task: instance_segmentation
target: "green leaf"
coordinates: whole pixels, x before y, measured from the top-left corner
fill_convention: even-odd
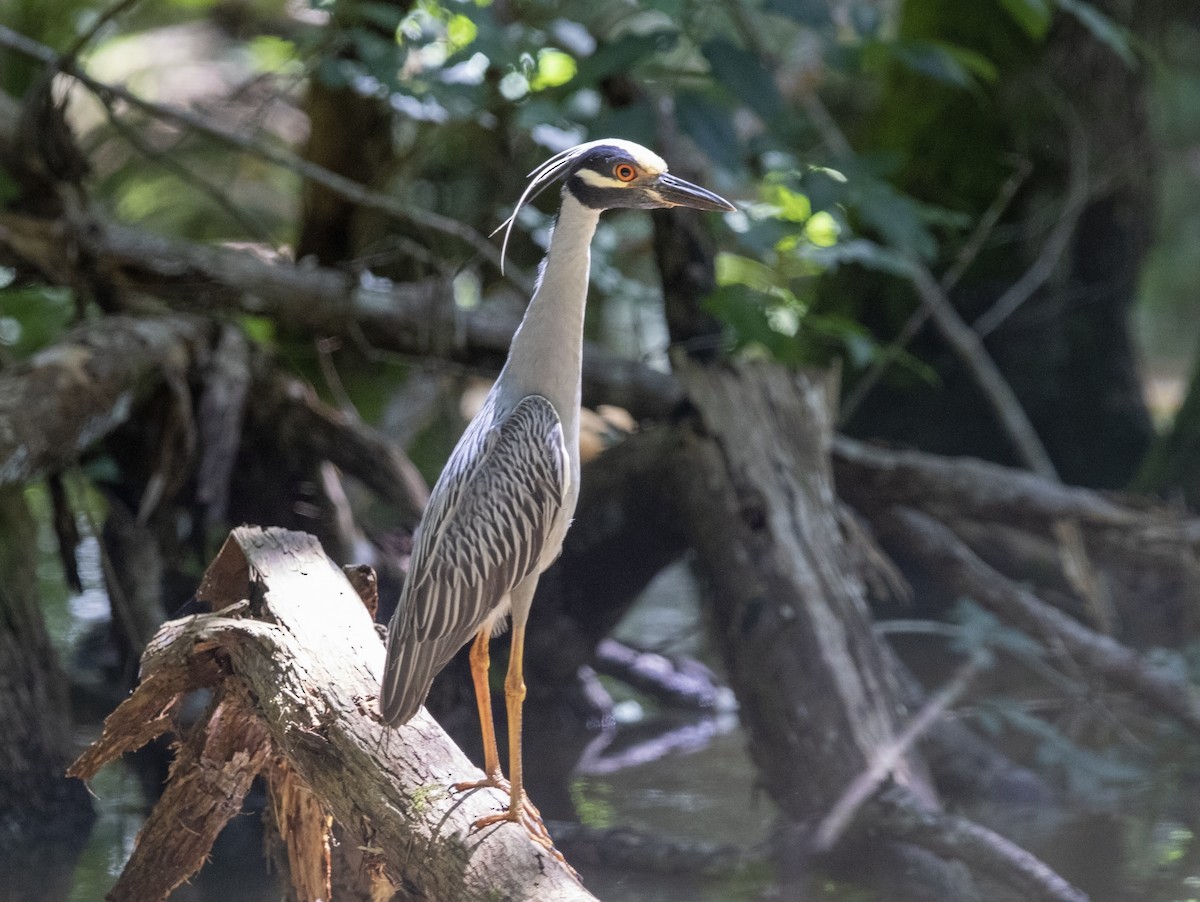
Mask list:
[[[1053,16],[1053,11],[1050,0],[999,0],[1001,6],[1018,25],[1032,38],[1037,41],[1044,39],[1049,29]]]
[[[825,211],[817,211],[805,222],[804,231],[806,238],[814,245],[821,247],[830,247],[837,243],[841,230],[840,225],[832,215]]]
[[[649,56],[670,51],[678,42],[680,32],[673,30],[664,30],[641,35],[629,34],[600,46],[595,53],[580,64],[578,76],[583,83],[593,84],[613,74],[626,71]]]
[[[796,301],[781,303],[779,299],[740,285],[720,286],[705,299],[704,307],[718,317],[727,327],[735,351],[756,356],[766,355],[781,362],[794,365],[802,363],[801,346],[794,333],[803,326],[803,307]],[[790,313],[782,308],[792,308]]]
[[[800,252],[802,257],[826,269],[832,269],[844,264],[856,264],[871,269],[907,278],[911,272],[911,264],[902,254],[866,239],[851,239],[828,247],[804,246]]]
[[[965,69],[981,82],[988,83],[995,82],[999,76],[999,71],[993,62],[981,53],[959,45],[940,43],[939,47]]]
[[[914,71],[939,81],[965,89],[975,88],[977,81],[993,82],[999,75],[994,64],[979,53],[957,45],[933,41],[897,41],[887,46],[890,53],[896,60]]]
[[[804,223],[812,216],[813,212],[811,200],[804,194],[793,190],[781,183],[768,183],[762,187],[762,194],[765,202],[773,208],[772,212],[775,217],[785,221],[796,223]]]
[[[824,167],[813,166],[805,169],[800,175],[800,188],[808,198],[814,212],[832,209],[844,203],[849,191],[847,177],[840,172]]]
[[[830,4],[824,0],[766,0],[763,6],[764,11],[775,13],[791,19],[803,25],[814,27],[818,27],[832,24],[830,13]]]
[[[12,358],[23,359],[58,339],[71,323],[74,313],[74,295],[66,288],[32,285],[18,288],[8,287],[0,291],[0,344]]]
[[[726,90],[748,107],[756,112],[771,126],[783,110],[782,101],[771,73],[756,55],[723,39],[716,39],[705,44],[702,50],[711,67],[713,78]]]
[[[686,134],[717,163],[726,168],[736,168],[740,162],[739,143],[736,132],[733,127],[731,111],[698,92],[685,91],[676,97],[675,114],[681,130]]]
[[[732,253],[723,252],[717,255],[715,267],[717,284],[722,286],[741,285],[763,293],[768,293],[785,287],[781,278],[775,270],[760,261]]]
[[[1136,57],[1133,50],[1131,36],[1128,30],[1119,25],[1093,5],[1082,0],[1056,0],[1058,7],[1073,16],[1098,40],[1114,51],[1126,65],[1132,68],[1136,65]]]
[[[926,223],[921,206],[911,198],[899,192],[889,183],[862,170],[850,181],[847,202],[863,221],[881,236],[889,246],[926,260],[933,259],[937,250],[937,243]]]
[[[450,17],[446,24],[446,38],[452,52],[458,51],[468,46],[476,39],[478,32],[478,27],[475,22],[465,15],[457,14]]]
[[[247,47],[253,65],[258,72],[265,73],[281,74],[285,72],[298,72],[301,67],[298,60],[296,47],[293,42],[273,35],[260,35],[251,39]]]

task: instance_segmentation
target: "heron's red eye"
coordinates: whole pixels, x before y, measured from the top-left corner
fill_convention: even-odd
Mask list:
[[[623,182],[632,182],[637,176],[637,171],[635,167],[628,163],[617,163],[614,168],[613,171],[616,178]]]

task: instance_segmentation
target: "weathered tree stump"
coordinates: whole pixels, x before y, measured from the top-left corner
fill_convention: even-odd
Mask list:
[[[310,535],[242,526],[233,532],[208,570],[196,597],[212,611],[166,623],[145,650],[139,687],[107,720],[102,737],[75,762],[70,774],[87,779],[105,763],[177,727],[176,715],[185,693],[207,687],[214,694],[205,716],[182,737],[166,791],[142,829],[133,855],[108,898],[115,901],[163,899],[201,866],[218,832],[237,812],[254,776],[265,774],[276,821],[286,845],[294,899],[330,899],[331,886],[345,880],[369,885],[373,898],[409,897],[434,900],[520,899],[580,902],[593,899],[564,866],[510,823],[472,834],[471,823],[505,805],[505,797],[489,789],[455,796],[447,790],[450,782],[478,777],[478,771],[425,713],[395,732],[379,723],[376,700],[384,648],[358,594]],[[333,874],[330,851],[333,821],[341,827],[342,842],[361,850],[359,875]]]

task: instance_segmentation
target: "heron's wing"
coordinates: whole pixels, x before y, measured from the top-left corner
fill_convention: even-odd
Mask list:
[[[459,634],[468,639],[506,595],[537,568],[549,532],[562,508],[570,477],[561,421],[549,400],[537,395],[524,398],[499,421],[481,415],[460,443],[434,491],[417,537],[402,602],[413,638],[423,641]]]

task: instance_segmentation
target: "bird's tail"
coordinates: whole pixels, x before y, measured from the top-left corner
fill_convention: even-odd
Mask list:
[[[435,642],[418,642],[410,636],[405,636],[400,624],[393,620],[388,638],[379,704],[383,722],[390,726],[400,726],[412,719],[424,703],[436,672],[436,655],[429,646],[439,644]]]

